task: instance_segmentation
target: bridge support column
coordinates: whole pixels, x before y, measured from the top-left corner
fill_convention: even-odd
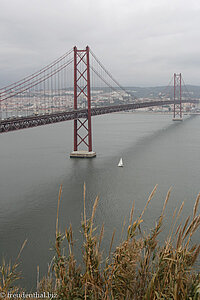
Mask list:
[[[88,46],[83,50],[78,50],[77,47],[74,47],[74,110],[78,110],[78,100],[81,100],[83,106],[84,102],[87,106],[87,116],[84,118],[79,118],[77,117],[74,121],[74,151],[70,155],[71,158],[91,158],[96,156],[96,153],[92,151],[92,137],[91,114],[91,105],[90,82],[90,77],[89,54],[89,48]],[[87,149],[79,149],[80,145],[84,145]]]
[[[182,121],[182,103],[181,86],[181,82],[182,80],[181,73],[179,74],[175,74],[174,72],[174,106],[173,117],[173,121]]]

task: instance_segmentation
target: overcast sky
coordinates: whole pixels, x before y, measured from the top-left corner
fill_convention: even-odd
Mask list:
[[[167,85],[173,73],[182,73],[186,83],[200,85],[200,0],[194,0],[61,0],[0,0],[0,83],[1,87],[6,84],[17,80],[49,63],[69,50],[75,45],[79,48],[89,45],[94,53],[117,80],[124,86],[144,86]]]

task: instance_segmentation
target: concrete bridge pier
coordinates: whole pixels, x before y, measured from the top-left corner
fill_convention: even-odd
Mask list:
[[[183,120],[182,116],[181,118],[174,118],[171,120],[176,121],[183,121]]]
[[[96,152],[92,151],[88,151],[80,150],[79,151],[75,151],[71,152],[70,157],[71,158],[92,158],[96,157]]]

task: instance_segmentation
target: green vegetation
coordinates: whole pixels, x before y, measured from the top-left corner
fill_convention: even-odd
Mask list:
[[[143,215],[157,188],[155,187],[151,194],[141,215],[134,220],[134,202],[131,210],[126,237],[114,250],[112,250],[115,233],[114,231],[111,240],[109,254],[107,258],[103,261],[101,249],[101,243],[103,238],[104,226],[102,226],[99,235],[94,225],[94,218],[98,203],[99,198],[97,197],[94,204],[91,216],[87,219],[85,205],[85,185],[84,188],[84,209],[82,221],[82,230],[84,241],[82,249],[81,248],[83,261],[82,266],[77,266],[74,251],[74,242],[71,224],[63,234],[59,232],[58,225],[58,218],[62,187],[60,187],[58,205],[56,227],[55,255],[52,267],[45,278],[38,283],[38,292],[42,292],[57,293],[57,299],[150,299],[174,299],[178,300],[187,299],[200,299],[200,274],[195,265],[200,252],[200,244],[192,246],[191,239],[195,232],[199,229],[200,221],[200,215],[197,214],[200,198],[199,194],[194,205],[192,216],[187,218],[184,222],[180,222],[180,217],[184,204],[174,212],[169,233],[161,247],[158,243],[158,237],[162,229],[165,209],[170,195],[170,189],[167,195],[164,204],[162,212],[154,227],[149,233],[145,233],[142,229]],[[4,263],[0,270],[0,292],[7,292],[12,289],[13,281],[17,278],[16,269],[16,264],[12,267],[6,267]],[[125,223],[121,231],[125,232]]]

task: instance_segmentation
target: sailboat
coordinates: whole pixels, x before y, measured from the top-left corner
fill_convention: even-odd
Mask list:
[[[123,162],[121,157],[118,164],[118,167],[123,167]]]

